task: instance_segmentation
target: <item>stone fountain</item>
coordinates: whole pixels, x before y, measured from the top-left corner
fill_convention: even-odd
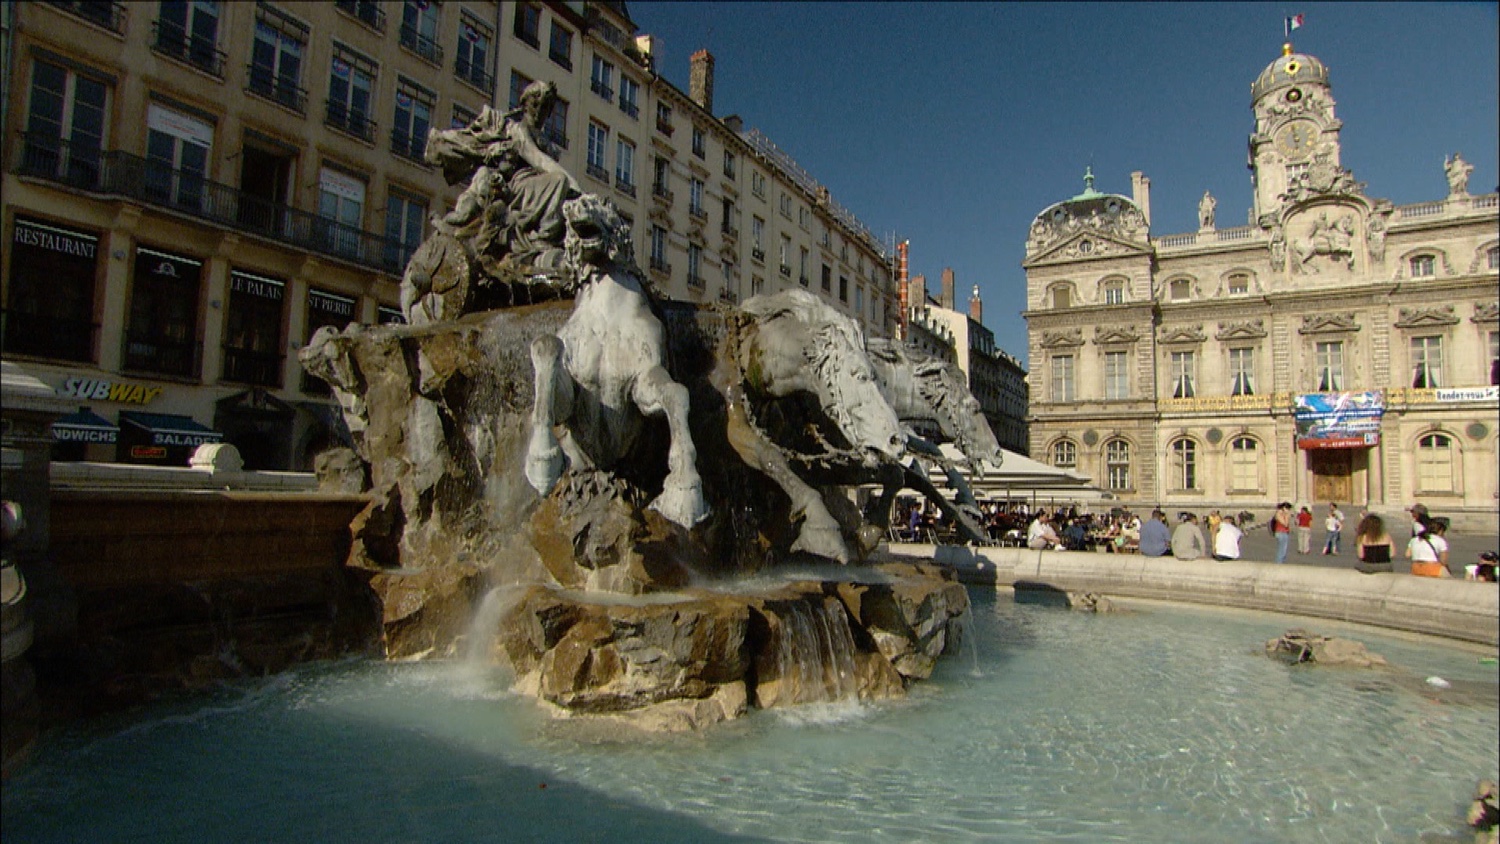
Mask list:
[[[466,190],[410,260],[401,291],[408,324],[321,329],[300,355],[306,369],[331,383],[354,440],[354,455],[329,455],[320,468],[374,498],[354,522],[351,565],[366,573],[383,613],[383,641],[387,657],[450,656],[464,650],[515,670],[517,686],[565,714],[622,718],[649,729],[689,729],[740,716],[749,708],[899,695],[956,645],[969,600],[963,587],[938,566],[871,558],[886,528],[890,492],[911,485],[938,495],[911,457],[916,439],[892,408],[857,324],[801,290],[748,300],[742,307],[670,305],[655,295],[635,263],[628,229],[609,202],[586,192],[555,162],[538,131],[556,94],[537,82],[514,113],[486,110],[468,127],[431,133],[427,157]],[[884,492],[864,514],[851,502],[849,487],[876,485]],[[992,436],[978,451],[998,455]]]

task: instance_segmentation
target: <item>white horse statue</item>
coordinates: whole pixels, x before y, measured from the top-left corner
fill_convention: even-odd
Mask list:
[[[531,345],[536,390],[525,470],[527,480],[541,496],[550,492],[568,463],[580,469],[610,470],[630,448],[648,415],[664,415],[669,427],[668,472],[662,490],[649,506],[683,528],[690,528],[708,515],[696,462],[696,449],[688,429],[688,391],[667,372],[664,327],[653,311],[635,264],[628,229],[612,206],[591,193],[564,203],[566,261],[576,274],[577,288],[573,313],[557,335],[537,338]]]

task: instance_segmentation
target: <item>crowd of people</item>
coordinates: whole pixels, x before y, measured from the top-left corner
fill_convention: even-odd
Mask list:
[[[977,519],[994,544],[1020,546],[1038,550],[1077,551],[1089,550],[1188,560],[1207,558],[1224,561],[1240,559],[1242,541],[1254,518],[1248,511],[1235,515],[1214,510],[1204,516],[1182,511],[1170,526],[1165,511],[1155,507],[1144,521],[1125,506],[1101,515],[1071,507],[1032,509],[1025,504],[981,503]],[[1391,572],[1398,555],[1410,561],[1412,575],[1450,578],[1446,519],[1432,517],[1424,505],[1415,503],[1408,511],[1411,517],[1411,537],[1399,549],[1380,514],[1362,512],[1348,543],[1357,560],[1356,569],[1364,573]],[[1275,562],[1286,563],[1294,536],[1298,553],[1342,556],[1345,545],[1345,513],[1333,502],[1322,517],[1323,533],[1321,548],[1314,552],[1312,542],[1316,517],[1310,507],[1281,502],[1265,527],[1276,541]],[[915,541],[934,541],[951,530],[941,514],[912,499],[899,502],[894,523],[903,537]],[[1496,554],[1488,552],[1466,572],[1472,579],[1496,580]]]

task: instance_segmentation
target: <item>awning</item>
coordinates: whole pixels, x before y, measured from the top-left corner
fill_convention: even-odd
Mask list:
[[[51,426],[52,436],[56,442],[116,444],[120,428],[94,413],[84,406],[76,412],[57,419]]]
[[[195,447],[207,443],[217,443],[223,440],[223,434],[203,426],[188,416],[121,411],[119,417],[122,428],[136,429],[146,434],[151,445]]]

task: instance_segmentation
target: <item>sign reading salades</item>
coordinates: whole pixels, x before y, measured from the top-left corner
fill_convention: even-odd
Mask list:
[[[1384,412],[1384,392],[1376,391],[1303,394],[1295,396],[1294,413],[1298,448],[1306,449],[1371,447],[1379,444],[1381,420]]]

